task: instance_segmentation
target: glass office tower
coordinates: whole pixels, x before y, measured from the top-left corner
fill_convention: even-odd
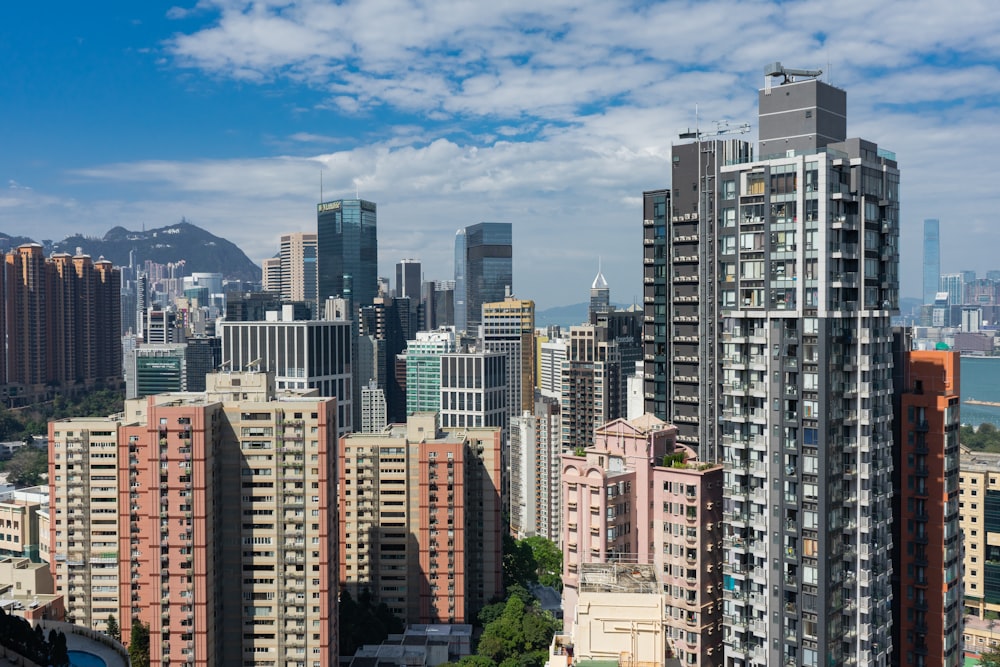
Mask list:
[[[358,199],[343,199],[321,203],[317,206],[318,266],[318,312],[322,312],[325,299],[340,296],[350,301],[352,314],[358,306],[371,304],[377,293],[377,276],[378,256],[377,252],[376,203]]]
[[[466,331],[476,332],[482,321],[482,304],[503,301],[508,287],[512,287],[512,223],[483,222],[466,228],[465,278],[466,288]]]

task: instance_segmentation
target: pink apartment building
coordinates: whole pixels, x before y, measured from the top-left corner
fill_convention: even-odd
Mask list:
[[[564,619],[569,633],[576,622],[580,564],[618,562],[655,565],[661,583],[665,611],[668,653],[681,659],[682,664],[722,665],[722,514],[723,470],[720,464],[699,463],[691,450],[676,442],[677,428],[648,414],[633,420],[617,419],[595,430],[593,446],[562,455]]]

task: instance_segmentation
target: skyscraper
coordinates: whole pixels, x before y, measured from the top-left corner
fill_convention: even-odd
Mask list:
[[[673,148],[673,196],[653,195],[646,202],[662,205],[663,225],[657,230],[656,215],[645,217],[646,304],[666,303],[646,324],[647,382],[661,382],[667,416],[681,426],[680,441],[697,445],[702,460],[725,462],[726,529],[724,602],[726,658],[740,665],[886,664],[891,649],[891,417],[891,317],[898,309],[899,170],[893,154],[864,139],[846,139],[846,92],[807,75],[803,80],[776,63],[769,72],[785,76],[785,83],[759,91],[760,159],[753,160],[745,143],[701,139]],[[662,333],[662,357],[654,346]]]
[[[511,223],[483,222],[468,227],[456,237],[456,330],[476,334],[482,319],[481,307],[485,303],[502,301],[513,284],[512,257],[512,227]],[[464,327],[459,315],[460,299],[462,303]]]
[[[408,297],[414,306],[420,302],[421,296],[421,264],[419,260],[415,259],[402,259],[396,265],[396,279],[395,294],[397,298]]]
[[[590,292],[589,313],[588,321],[593,324],[596,323],[597,314],[608,312],[611,308],[610,299],[610,288],[600,269],[592,284]]]
[[[466,274],[467,252],[466,241],[467,237],[465,229],[459,229],[456,233],[454,253],[454,283],[453,294],[454,322],[457,332],[463,332],[467,330],[467,313]]]
[[[358,199],[343,199],[321,203],[317,206],[318,298],[321,304],[331,297],[341,296],[351,302],[350,312],[355,312],[357,307],[369,305],[378,294],[377,212],[375,203]]]
[[[293,318],[294,307],[286,304],[280,313],[269,312],[267,321],[237,322],[222,321],[219,325],[223,363],[233,370],[253,369],[266,371],[274,374],[278,390],[316,389],[321,396],[337,397],[338,425],[343,432],[350,432],[356,423],[360,427],[360,401],[355,415],[355,396],[360,397],[360,387],[354,392],[351,369],[351,335],[349,323],[342,321],[301,320]]]
[[[940,250],[939,219],[925,219],[923,231],[923,281],[922,304],[933,304],[940,282]]]

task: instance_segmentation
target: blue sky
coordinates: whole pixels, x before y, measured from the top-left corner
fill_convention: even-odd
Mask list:
[[[100,236],[116,224],[132,229],[169,225],[183,217],[237,243],[256,261],[274,253],[281,232],[314,229],[321,171],[327,198],[360,194],[379,203],[380,274],[404,256],[423,260],[426,279],[450,278],[454,230],[482,220],[506,220],[515,224],[515,291],[542,307],[584,301],[600,257],[615,302],[641,297],[641,191],[669,185],[669,153],[678,131],[693,124],[696,104],[704,121],[727,119],[756,126],[756,95],[767,62],[826,69],[825,78],[848,91],[848,131],[896,152],[902,169],[902,275],[904,296],[920,294],[920,226],[925,216],[942,219],[942,270],[1000,268],[996,156],[1000,154],[1000,6],[987,2],[782,2],[718,0],[699,2],[617,2],[610,0],[465,2],[447,1],[254,2],[205,0],[184,2],[6,3],[0,10],[0,232],[58,239],[74,233]]]

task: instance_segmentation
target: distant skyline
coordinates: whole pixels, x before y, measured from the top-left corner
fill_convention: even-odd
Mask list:
[[[865,137],[898,154],[902,170],[902,295],[921,296],[922,220],[941,219],[941,272],[999,269],[1000,227],[991,219],[1000,195],[992,180],[992,157],[1000,152],[995,120],[1000,103],[1000,11],[987,1],[839,3],[714,0],[700,3],[582,1],[467,3],[366,0],[362,3],[205,1],[169,5],[118,1],[107,3],[9,4],[0,9],[0,54],[5,62],[4,103],[0,108],[0,232],[56,239],[76,233],[101,235],[116,224],[132,229],[168,226],[184,218],[236,243],[256,262],[277,252],[280,233],[315,230],[321,171],[325,200],[359,195],[379,206],[379,275],[390,276],[400,258],[420,259],[426,279],[451,279],[455,230],[489,219],[513,222],[515,294],[534,299],[540,308],[586,301],[600,258],[615,302],[641,298],[641,191],[668,186],[670,143],[699,116],[704,130],[720,119],[752,123],[747,139],[755,141],[757,94],[767,62],[827,70],[823,78],[848,91],[848,135]]]

